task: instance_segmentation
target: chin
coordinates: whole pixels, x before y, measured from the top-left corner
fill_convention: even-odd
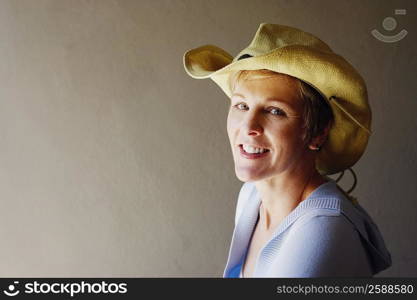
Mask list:
[[[262,180],[265,176],[263,176],[260,174],[256,174],[253,172],[247,172],[249,171],[244,172],[235,170],[236,177],[241,181],[244,182],[249,182]]]

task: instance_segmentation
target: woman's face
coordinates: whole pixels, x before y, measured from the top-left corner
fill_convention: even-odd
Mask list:
[[[303,104],[299,97],[297,81],[290,77],[283,75],[277,75],[269,77],[241,80],[237,82],[231,98],[231,104],[227,119],[227,130],[232,149],[236,175],[242,181],[256,181],[272,177],[281,173],[295,171],[305,159],[308,148],[303,144],[302,137],[303,130],[302,128],[303,122],[302,118]],[[246,146],[268,149],[264,154],[248,154],[255,151]]]

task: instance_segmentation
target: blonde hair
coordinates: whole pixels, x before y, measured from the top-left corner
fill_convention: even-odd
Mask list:
[[[308,145],[313,138],[323,133],[323,130],[328,126],[332,126],[334,118],[331,107],[321,93],[310,85],[295,77],[286,74],[280,73],[265,69],[258,70],[240,70],[232,74],[229,78],[229,87],[231,91],[234,91],[237,83],[242,80],[265,78],[279,75],[282,76],[288,80],[296,80],[298,87],[299,98],[303,100],[304,106],[302,116],[304,133],[302,137],[304,144]]]

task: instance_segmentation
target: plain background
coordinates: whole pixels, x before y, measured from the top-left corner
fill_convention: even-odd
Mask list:
[[[417,97],[416,89],[417,51],[416,34],[416,1],[301,1],[113,0],[0,0],[0,241],[0,275],[4,277],[34,276],[149,277],[222,277],[230,245],[237,194],[242,184],[235,176],[233,162],[226,130],[228,99],[211,80],[192,80],[184,71],[181,58],[186,50],[208,43],[222,47],[234,56],[249,44],[261,21],[293,26],[317,35],[356,67],[366,80],[373,114],[373,133],[365,153],[354,167],[359,181],[353,193],[379,226],[393,260],[393,266],[377,276],[417,276],[417,186],[416,182],[417,168]],[[372,28],[391,35],[382,28],[382,20],[390,15],[399,22],[394,34],[404,28],[409,32],[403,40],[392,44],[380,42],[370,34]],[[352,178],[347,171],[340,185],[346,190],[351,186]],[[407,9],[407,16],[394,16],[394,9]]]

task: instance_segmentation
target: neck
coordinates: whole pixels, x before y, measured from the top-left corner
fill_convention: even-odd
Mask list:
[[[289,213],[298,206],[298,204],[307,198],[315,189],[328,180],[319,174],[314,167],[310,172],[294,177],[287,177],[281,178],[277,177],[271,178],[261,181],[255,183],[257,189],[261,196],[261,200],[259,224],[264,231],[273,231]]]

